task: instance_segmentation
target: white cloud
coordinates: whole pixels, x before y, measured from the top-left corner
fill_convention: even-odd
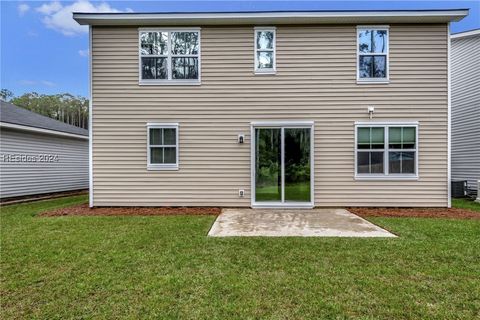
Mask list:
[[[39,85],[51,87],[56,86],[56,83],[50,81],[44,80],[37,81],[35,80],[20,80],[19,83],[24,86],[34,86]]]
[[[19,4],[17,8],[20,16],[23,16],[26,12],[30,10],[30,6],[26,4],[22,3],[23,4]]]
[[[40,83],[46,86],[51,87],[55,86],[57,85],[53,82],[45,80],[42,80]]]
[[[18,82],[22,85],[28,86],[37,84],[37,82],[32,80],[21,80]]]
[[[56,1],[44,4],[36,9],[36,10],[44,15],[42,21],[46,27],[57,31],[67,36],[72,36],[88,32],[88,26],[80,26],[72,17],[72,12],[81,12],[96,13],[100,12],[104,13],[109,12],[122,12],[114,8],[105,2],[94,4],[87,0],[78,0],[72,4],[63,6],[60,2]]]
[[[78,52],[80,56],[85,57],[89,57],[89,49],[84,49],[86,50],[79,50]]]
[[[37,11],[46,15],[49,15],[58,11],[63,8],[59,1],[54,1],[47,4],[48,3],[46,3],[35,9]]]

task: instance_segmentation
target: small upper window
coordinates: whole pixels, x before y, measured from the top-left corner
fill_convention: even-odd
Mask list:
[[[147,124],[148,132],[147,136],[148,142],[148,169],[178,169],[178,124]]]
[[[200,53],[200,34],[198,30],[175,31],[168,31],[156,30],[154,31],[140,31],[140,79],[142,83],[181,82],[198,82],[200,77],[199,59]]]
[[[274,28],[255,28],[255,73],[275,73],[276,69],[276,52],[275,54],[276,46],[276,33]]]
[[[388,81],[388,63],[389,37],[388,28],[384,27],[358,27],[357,30],[357,57],[357,62],[358,66],[357,77],[358,81]]]

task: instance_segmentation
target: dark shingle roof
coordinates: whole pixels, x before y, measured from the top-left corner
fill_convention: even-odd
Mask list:
[[[88,130],[87,130],[61,122],[53,119],[30,111],[16,106],[10,103],[6,102],[0,100],[0,121],[2,122],[26,126],[45,129],[84,136],[88,136]]]

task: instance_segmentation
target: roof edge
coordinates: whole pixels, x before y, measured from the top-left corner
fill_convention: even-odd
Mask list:
[[[86,140],[90,139],[88,135],[83,135],[71,133],[49,129],[18,124],[2,121],[0,123],[0,127],[3,128],[20,130],[32,132],[48,134],[62,136]]]
[[[303,13],[301,12],[310,13],[353,13],[376,12],[444,12],[464,10],[470,10],[467,8],[457,8],[453,9],[396,9],[374,10],[264,10],[252,11],[248,10],[242,11],[201,11],[197,12],[191,11],[176,11],[154,12],[152,11],[148,12],[91,12],[93,13],[85,12],[73,12],[73,14],[82,14],[82,13],[95,15],[110,14],[114,15],[123,14],[129,15],[144,14],[229,14],[252,13]]]
[[[349,20],[356,19],[360,21],[366,21],[373,20],[386,21],[389,19],[398,19],[399,21],[422,17],[431,19],[423,19],[425,23],[434,22],[442,22],[459,21],[469,14],[469,9],[452,9],[440,10],[437,9],[433,10],[363,10],[341,11],[272,11],[250,12],[214,12],[192,13],[92,13],[73,12],[73,17],[80,25],[128,25],[137,24],[141,25],[150,24],[177,25],[184,24],[237,24],[260,23],[268,18],[268,23],[276,22],[281,23],[344,23]]]
[[[479,29],[475,29],[467,31],[456,33],[451,35],[450,37],[453,39],[462,38],[471,36],[480,35],[480,27]]]

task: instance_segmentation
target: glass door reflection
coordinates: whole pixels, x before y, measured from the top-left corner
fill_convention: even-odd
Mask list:
[[[291,203],[311,203],[311,128],[281,127],[275,127],[273,128],[255,128],[254,132],[255,136],[255,202],[267,202],[280,204]]]

